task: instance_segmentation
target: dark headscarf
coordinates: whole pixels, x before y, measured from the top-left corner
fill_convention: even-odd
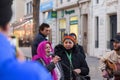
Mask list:
[[[0,0],[0,27],[4,27],[11,19],[12,15],[12,8],[11,7],[13,0]]]

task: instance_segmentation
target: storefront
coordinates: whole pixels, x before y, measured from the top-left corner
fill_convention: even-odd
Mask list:
[[[66,25],[66,19],[60,19],[59,22],[59,26],[60,24],[59,28],[59,32],[60,36],[59,35],[60,41],[59,43],[61,43],[63,39],[63,37],[66,32],[65,33]]]
[[[76,16],[72,16],[74,17],[70,17],[70,33],[75,33],[78,38],[78,17]]]
[[[58,39],[60,44],[63,38],[65,33],[68,33],[66,34],[71,33],[75,33],[77,36],[78,41],[80,39],[78,38],[80,33],[79,28],[81,28],[77,26],[81,25],[77,22],[79,22],[79,17],[78,19],[79,15],[79,9],[76,7],[68,9],[58,11],[58,19],[57,19],[59,23],[58,22],[58,27],[59,35],[58,33],[59,37]]]
[[[16,23],[15,23],[12,25],[13,29],[13,33],[18,39],[20,48],[21,47],[29,47],[31,44],[31,42],[33,38],[33,31],[32,33],[33,27],[33,20],[24,20],[24,21]]]

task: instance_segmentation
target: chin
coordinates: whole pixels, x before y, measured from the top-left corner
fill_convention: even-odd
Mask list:
[[[68,50],[72,48],[66,48]]]

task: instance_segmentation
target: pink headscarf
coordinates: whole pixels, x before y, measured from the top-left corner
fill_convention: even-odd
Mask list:
[[[53,59],[50,57],[46,57],[46,53],[45,50],[46,44],[49,44],[51,48],[51,52],[53,52],[53,49],[50,42],[48,41],[45,41],[41,42],[38,46],[37,51],[37,55],[33,56],[32,60],[36,60],[40,58],[44,61],[46,65],[50,64],[50,61]],[[54,80],[57,80],[57,78],[56,74],[54,70],[53,69],[51,73],[52,75]]]

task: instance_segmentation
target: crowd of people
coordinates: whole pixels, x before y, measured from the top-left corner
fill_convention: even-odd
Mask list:
[[[63,43],[56,45],[53,49],[52,44],[46,38],[50,33],[50,28],[49,24],[45,23],[41,24],[39,28],[39,32],[34,39],[31,46],[32,48],[32,60],[27,62],[22,52],[19,48],[19,47],[11,43],[11,38],[9,35],[9,30],[10,28],[9,23],[12,16],[12,8],[11,8],[13,0],[0,0],[0,11],[1,9],[0,16],[0,52],[0,80],[90,80],[89,71],[89,67],[86,61],[86,56],[83,47],[77,43],[77,37],[75,33],[72,33],[64,35],[62,42]],[[113,47],[114,49],[106,54],[105,56],[101,57],[100,62],[100,67],[102,74],[103,78],[105,78],[108,80],[112,79],[116,80],[120,80],[120,33],[119,33],[111,40],[113,43]]]

